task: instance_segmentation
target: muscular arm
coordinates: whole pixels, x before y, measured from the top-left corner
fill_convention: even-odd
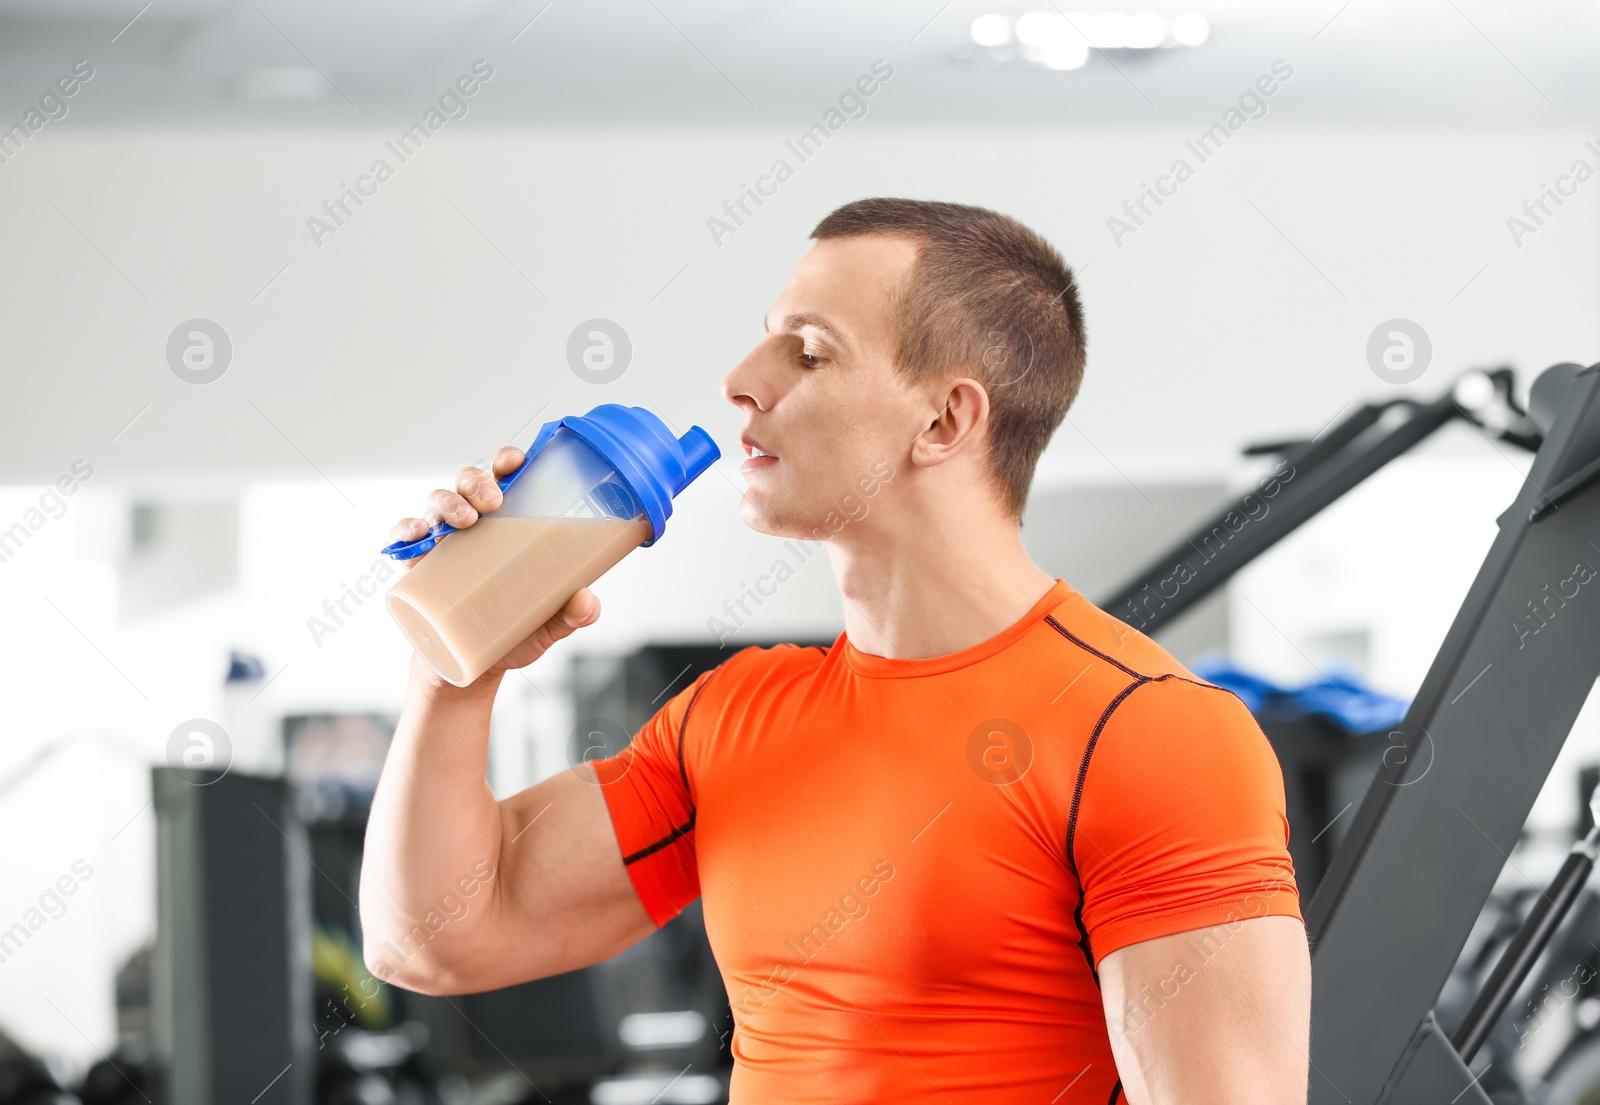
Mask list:
[[[1102,993],[1114,1055],[1128,1105],[1228,1105],[1242,1101],[1271,1105],[1305,1105],[1308,1088],[1311,963],[1303,924],[1295,917],[1260,916],[1209,929],[1182,933],[1129,945],[1106,956],[1099,968]]]
[[[505,672],[535,662],[551,645],[597,618],[600,604],[583,588],[557,614],[469,687],[457,688],[440,679],[414,656],[405,705],[376,790],[368,821],[359,892],[364,959],[375,976],[419,993],[477,992],[574,969],[611,956],[655,930],[623,866],[621,851],[593,771],[584,763],[497,803],[485,780],[493,699]],[[430,515],[462,528],[499,504],[500,494],[488,472],[464,468],[454,492],[436,491],[430,499]],[[505,474],[523,461],[520,450],[502,449],[494,459],[494,473]],[[428,529],[422,519],[404,519],[390,536],[415,539]]]
[[[581,764],[497,803],[484,780],[493,686],[441,687],[414,673],[404,711],[370,811],[359,895],[365,959],[375,976],[420,993],[471,993],[566,971],[608,958],[655,930],[627,876],[606,809],[590,768]]]

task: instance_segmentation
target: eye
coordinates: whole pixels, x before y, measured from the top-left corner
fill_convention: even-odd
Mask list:
[[[823,358],[819,355],[809,353],[802,351],[799,356],[802,363],[809,368],[817,368],[823,362]]]

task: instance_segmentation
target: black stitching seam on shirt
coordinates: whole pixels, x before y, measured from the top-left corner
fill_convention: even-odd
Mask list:
[[[1070,808],[1065,844],[1066,857],[1069,868],[1078,884],[1079,896],[1074,912],[1074,923],[1080,934],[1079,942],[1097,989],[1100,984],[1093,956],[1090,938],[1083,920],[1083,910],[1086,897],[1075,856],[1075,840],[1082,796],[1091,759],[1103,730],[1113,713],[1133,691],[1146,684],[1174,679],[1230,693],[1223,688],[1189,679],[1171,672],[1153,677],[1136,674],[1134,680],[1120,691],[1104,710],[1091,735],[1080,763]]]
[[[1091,757],[1104,727],[1117,707],[1137,688],[1153,680],[1141,675],[1121,690],[1105,708],[1091,735],[1080,762],[1070,809],[1065,844],[1066,859],[1079,888],[1079,897],[1074,912],[1074,922],[1080,934],[1079,945],[1085,957],[1095,984],[1099,988],[1098,973],[1094,963],[1089,936],[1083,920],[1084,894],[1081,878],[1075,858],[1074,845],[1081,798]]]
[[[1081,639],[1069,631],[1051,615],[1047,615],[1045,621],[1061,634],[1080,647],[1133,677],[1153,681],[1152,677],[1146,676],[1129,668],[1089,645]],[[1205,688],[1221,690],[1239,697],[1236,693],[1220,685],[1173,673],[1165,673],[1160,679],[1172,678]]]
[[[685,789],[686,797],[691,794],[689,781],[687,777],[684,754],[684,747],[687,727],[690,716],[698,699],[710,681],[710,676],[695,690],[686,708],[684,716],[680,724],[677,752],[681,778]],[[694,814],[694,807],[691,799],[691,822]]]
[[[1086,746],[1078,771],[1070,810],[1065,844],[1066,858],[1074,879],[1078,882],[1079,896],[1074,912],[1074,922],[1080,934],[1079,942],[1097,989],[1100,984],[1093,957],[1091,943],[1083,918],[1085,896],[1075,856],[1075,840],[1082,795],[1092,755],[1105,726],[1116,709],[1133,691],[1147,683],[1176,679],[1217,690],[1227,690],[1173,673],[1167,673],[1154,677],[1135,671],[1090,645],[1065,628],[1053,615],[1047,615],[1045,621],[1056,631],[1076,645],[1133,678],[1133,682],[1124,687],[1108,705],[1096,725]],[[1116,1100],[1120,1083],[1113,1091],[1112,1102]]]
[[[680,723],[677,752],[680,775],[684,785],[686,797],[691,795],[686,771],[684,747],[688,723],[696,703],[711,680],[709,675],[693,693]],[[697,811],[692,804],[688,820],[661,839],[624,858],[625,867],[666,847],[693,829],[696,819]],[[711,672],[720,670],[721,664]]]
[[[647,857],[666,847],[693,829],[695,822],[695,814],[692,810],[687,823],[673,830],[670,834],[638,851],[624,858],[625,866]]]
[[[1094,648],[1072,633],[1051,615],[1047,615],[1045,621],[1059,633],[1080,647],[1119,669],[1129,676],[1139,679],[1151,678],[1131,669],[1105,654]]]

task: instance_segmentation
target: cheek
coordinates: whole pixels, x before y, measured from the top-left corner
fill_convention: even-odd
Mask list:
[[[789,471],[802,477],[800,490],[819,505],[830,504],[858,489],[860,480],[880,470],[885,460],[898,468],[920,426],[921,408],[913,406],[915,398],[891,376],[854,369],[804,378],[785,399],[790,415],[786,428],[795,462]]]
[[[889,436],[873,410],[852,409],[842,405],[835,408],[821,427],[813,447],[808,448],[807,474],[815,480],[814,486],[817,491],[836,498],[852,489],[859,475],[870,468],[872,457],[882,450],[882,439]]]
[[[859,397],[851,409],[847,424],[841,430],[841,436],[848,439],[840,441],[837,454],[841,462],[841,474],[852,484],[872,472],[885,459],[896,464],[908,451],[912,442],[922,427],[920,408],[913,408],[905,395],[880,393]]]

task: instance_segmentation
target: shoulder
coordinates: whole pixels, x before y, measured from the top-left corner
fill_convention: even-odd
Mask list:
[[[1190,729],[1203,726],[1209,729],[1241,730],[1252,734],[1259,733],[1259,726],[1249,708],[1238,695],[1229,689],[1197,678],[1186,673],[1167,672],[1142,680],[1128,698],[1134,706],[1132,713],[1149,722],[1159,724],[1181,724]]]
[[[1127,679],[1184,683],[1230,694],[1222,688],[1199,679],[1162,646],[1141,631],[1110,614],[1075,592],[1046,615],[1045,624],[1061,639],[1062,647],[1094,660],[1105,668],[1119,670]]]
[[[815,686],[815,679],[829,659],[827,648],[783,644],[769,647],[754,646],[741,649],[701,675],[674,698],[674,708],[667,716],[680,747],[680,758],[727,746],[727,741],[740,739],[739,735],[771,731],[803,709]]]
[[[1099,694],[1105,698],[1099,731],[1092,735],[1083,759],[1087,774],[1126,769],[1139,774],[1192,770],[1204,763],[1214,772],[1219,765],[1244,762],[1275,767],[1277,761],[1263,732],[1247,705],[1231,690],[1199,678],[1153,639],[1076,594],[1053,610],[1046,620],[1061,646],[1102,669]]]
[[[1101,730],[1090,740],[1080,767],[1090,789],[1126,811],[1153,800],[1174,809],[1262,799],[1282,802],[1283,784],[1277,754],[1245,703],[1231,691],[1202,681],[1167,674],[1147,680],[1133,681],[1107,711]]]
[[[787,688],[803,685],[827,662],[829,650],[820,646],[801,646],[790,643],[771,646],[751,646],[738,651],[696,680],[711,694],[725,702],[742,699],[753,695],[772,696]]]

